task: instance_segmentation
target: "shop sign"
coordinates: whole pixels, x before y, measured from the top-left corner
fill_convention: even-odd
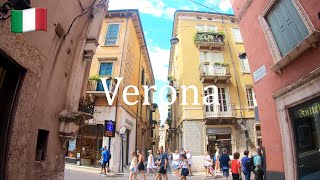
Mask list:
[[[303,118],[312,116],[317,115],[319,115],[320,113],[320,102],[316,102],[311,104],[307,104],[300,106],[301,107],[295,109],[293,112],[294,119],[295,118]]]
[[[105,120],[105,131],[104,136],[107,137],[115,137],[115,133],[116,123],[114,121],[110,120]]]
[[[127,119],[126,118],[125,122],[132,127],[133,127],[134,124],[131,120]]]

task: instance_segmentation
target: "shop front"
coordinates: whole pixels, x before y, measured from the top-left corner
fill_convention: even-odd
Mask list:
[[[212,158],[217,150],[220,153],[218,154],[222,154],[222,149],[225,148],[228,150],[228,154],[231,155],[232,155],[233,151],[232,134],[232,129],[228,127],[224,127],[226,128],[207,128],[206,132],[207,136],[207,150]]]
[[[294,143],[296,151],[296,156],[297,168],[298,176],[300,180],[314,179],[319,179],[320,175],[320,96],[300,104],[288,109],[291,120],[293,130],[294,138]]]
[[[68,142],[66,157],[66,162],[80,165],[91,166],[99,166],[99,160],[101,156],[101,152],[100,150],[102,146],[104,127],[101,123],[97,125],[86,125],[80,128],[77,138]]]

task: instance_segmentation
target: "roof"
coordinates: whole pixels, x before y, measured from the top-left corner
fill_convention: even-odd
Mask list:
[[[143,27],[142,25],[140,16],[139,11],[138,9],[122,9],[118,10],[108,10],[107,14],[106,12],[106,17],[108,14],[112,14],[119,13],[119,15],[122,13],[131,13],[130,16],[136,14],[137,14],[139,25],[141,28],[142,37],[144,46],[145,47],[148,61],[148,63],[151,69],[152,80],[152,84],[155,84],[155,80],[153,72],[152,64],[151,63],[148,49],[144,34]],[[137,33],[139,33],[138,31]]]

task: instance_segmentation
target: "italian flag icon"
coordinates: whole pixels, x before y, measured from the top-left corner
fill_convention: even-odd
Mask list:
[[[40,30],[47,31],[47,9],[45,8],[29,8],[31,9],[19,10],[12,10],[11,13],[11,32],[20,33]]]

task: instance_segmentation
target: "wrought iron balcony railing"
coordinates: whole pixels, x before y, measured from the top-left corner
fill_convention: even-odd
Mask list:
[[[94,112],[94,102],[93,102],[89,100],[85,100],[84,98],[85,97],[81,98],[79,102],[79,106],[78,111],[90,114],[93,114]]]
[[[236,114],[235,105],[228,104],[226,105],[212,105],[204,106],[204,114],[205,118],[231,118],[236,117]]]

